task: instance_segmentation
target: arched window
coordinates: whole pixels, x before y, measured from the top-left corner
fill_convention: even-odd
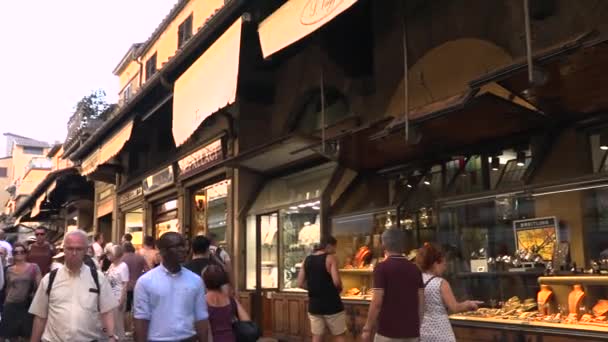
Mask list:
[[[323,125],[322,104],[321,91],[318,89],[312,92],[308,100],[299,112],[296,123],[296,130],[305,133],[313,133],[320,130]],[[324,114],[325,128],[330,127],[351,116],[349,104],[345,96],[340,92],[332,87],[324,91],[324,104],[325,110]]]

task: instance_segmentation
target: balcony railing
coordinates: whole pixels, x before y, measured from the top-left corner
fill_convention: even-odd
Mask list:
[[[37,158],[32,158],[28,163],[25,168],[25,173],[23,174],[27,174],[31,169],[50,170],[52,169],[53,165],[52,160],[48,158],[40,157],[35,157]]]
[[[112,117],[116,111],[117,107],[116,105],[111,105],[99,119],[92,119],[84,115],[83,111],[77,110],[70,118],[68,122],[68,132],[66,140],[64,143],[64,149],[69,150],[83,143],[102,125],[104,121]]]

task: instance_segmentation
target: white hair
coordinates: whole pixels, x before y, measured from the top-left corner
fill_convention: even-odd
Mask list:
[[[82,240],[85,242],[87,249],[89,245],[88,235],[83,230],[77,229],[66,233],[64,237],[63,244],[65,245],[68,238],[72,236],[76,235],[82,238]]]

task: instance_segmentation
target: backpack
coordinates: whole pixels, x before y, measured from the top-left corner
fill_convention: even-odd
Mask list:
[[[215,251],[210,253],[210,257],[211,261],[221,267],[225,270],[225,263],[221,256],[222,248],[218,246],[215,250]]]
[[[89,268],[90,271],[96,287],[96,289],[92,289],[88,290],[91,292],[95,292],[97,295],[97,308],[99,312],[100,310],[100,288],[98,274],[97,270],[96,270]],[[60,269],[55,269],[49,273],[49,278],[47,287],[46,292],[49,299],[50,301],[50,295],[55,278],[56,278],[57,272]]]

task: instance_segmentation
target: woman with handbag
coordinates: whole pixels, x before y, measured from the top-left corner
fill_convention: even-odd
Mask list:
[[[250,319],[249,315],[239,302],[235,298],[231,297],[222,290],[222,286],[228,282],[228,275],[220,266],[212,264],[206,267],[202,272],[204,282],[207,289],[206,300],[208,305],[210,329],[213,342],[245,342],[256,341],[261,335],[258,327]]]
[[[27,247],[18,241],[14,246],[13,251],[13,259],[14,263],[6,269],[5,280],[5,298],[3,319],[0,323],[0,337],[14,341],[23,341],[30,336],[32,328],[33,316],[28,312],[30,303],[33,296],[41,279],[41,273],[38,265],[26,262],[27,252]]]

